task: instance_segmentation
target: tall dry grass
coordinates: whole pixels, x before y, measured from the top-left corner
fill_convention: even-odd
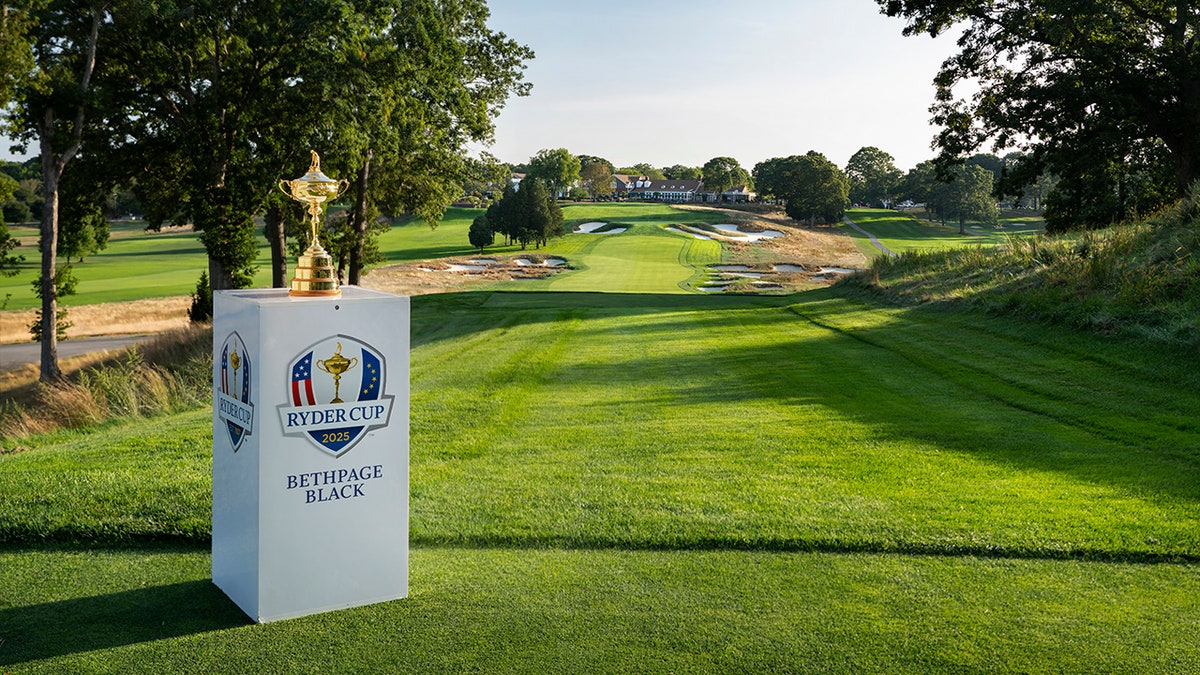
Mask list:
[[[1107,333],[1123,333],[1152,340],[1187,345],[1200,345],[1200,189],[1193,195],[1150,221],[1095,231],[1009,240],[1004,246],[991,249],[981,247],[908,253],[895,258],[876,258],[871,276],[848,282],[869,285],[873,291],[902,303],[964,302],[998,313],[1026,316]]]
[[[212,326],[188,326],[165,332],[149,343],[131,348],[118,357],[82,370],[72,377],[51,385],[38,384],[0,403],[0,452],[19,450],[19,442],[30,435],[61,429],[83,428],[112,419],[135,417],[147,417],[191,409],[207,403],[211,396],[211,356]]]

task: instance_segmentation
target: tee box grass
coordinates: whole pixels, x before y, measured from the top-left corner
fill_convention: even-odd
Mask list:
[[[928,306],[886,307],[839,288],[785,296],[707,296],[682,292],[678,278],[721,252],[658,230],[668,214],[631,208],[604,214],[580,210],[581,219],[629,222],[627,234],[561,239],[580,269],[556,280],[579,289],[488,290],[414,297],[411,342],[411,598],[262,626],[251,624],[209,581],[211,413],[206,409],[26,439],[22,450],[0,458],[0,672],[334,672],[1200,672],[1200,426],[1200,357],[1190,351]],[[390,247],[452,250],[450,229],[405,226]],[[625,292],[603,292],[608,256],[635,280],[607,280]]]

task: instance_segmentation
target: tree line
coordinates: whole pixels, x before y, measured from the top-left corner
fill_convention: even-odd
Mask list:
[[[326,173],[352,181],[340,238],[348,281],[355,284],[368,252],[368,234],[381,213],[410,213],[436,224],[469,175],[489,172],[488,162],[469,159],[467,143],[491,140],[495,118],[510,97],[529,94],[522,72],[533,51],[487,26],[488,10],[485,0],[217,0],[213,2],[152,3],[141,0],[35,0],[7,4],[0,18],[0,102],[6,134],[38,153],[41,197],[42,380],[58,378],[55,332],[60,277],[57,241],[70,207],[67,194],[91,211],[117,186],[127,186],[137,197],[151,226],[191,224],[208,251],[207,285],[212,291],[249,285],[256,257],[255,218],[266,212],[275,283],[282,287],[288,220],[299,220],[284,196],[273,191],[278,179],[303,174],[310,147],[324,152]]]

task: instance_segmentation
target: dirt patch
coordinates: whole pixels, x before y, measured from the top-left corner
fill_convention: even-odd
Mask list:
[[[188,312],[191,302],[190,295],[132,301],[67,307],[68,313],[67,320],[74,324],[66,330],[68,338],[161,333],[170,330],[188,326]],[[30,341],[28,327],[36,318],[36,309],[0,312],[0,344]]]
[[[820,225],[813,227],[790,218],[781,210],[759,213],[695,205],[675,205],[680,210],[712,212],[719,214],[746,231],[772,229],[784,232],[785,236],[762,240],[754,243],[728,242],[726,260],[734,263],[753,264],[761,262],[787,262],[814,268],[822,266],[862,269],[869,265],[867,258],[857,249],[852,238],[837,227]]]
[[[385,266],[373,269],[363,278],[362,286],[375,290],[403,295],[419,295],[464,290],[501,281],[542,279],[569,267],[553,263],[554,257],[528,253],[504,259],[497,259],[483,266],[478,258],[451,258]]]

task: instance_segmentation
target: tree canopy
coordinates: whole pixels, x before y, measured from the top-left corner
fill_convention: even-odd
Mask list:
[[[1026,185],[1031,177],[1048,171],[1064,179],[1057,190],[1073,191],[1060,201],[1078,207],[1063,216],[1080,221],[1096,217],[1086,209],[1122,189],[1123,182],[1151,179],[1152,171],[1139,177],[1095,175],[1096,166],[1121,167],[1142,162],[1159,147],[1178,197],[1200,176],[1200,14],[1194,3],[1048,0],[876,0],[886,14],[907,19],[905,34],[938,34],[956,25],[963,28],[959,52],[945,62],[936,79],[937,95],[932,109],[934,122],[943,127],[936,140],[943,160],[961,160],[990,140],[997,150],[1016,146],[1028,151]],[[978,92],[969,98],[958,98],[954,87],[968,81]]]
[[[789,217],[798,220],[807,220],[814,225],[819,218],[830,224],[838,222],[843,218],[849,196],[849,181],[844,172],[819,152],[810,151],[804,155],[767,159],[754,167],[754,179],[758,190],[764,194],[786,200],[786,211]]]
[[[540,179],[550,191],[551,195],[555,197],[565,193],[580,177],[580,161],[565,148],[543,149],[530,159],[528,172],[526,177]]]
[[[580,182],[583,189],[587,191],[590,196],[595,197],[611,195],[614,191],[613,170],[612,165],[604,160],[598,159],[584,163],[580,172]]]
[[[848,161],[845,172],[850,182],[850,190],[849,197],[852,203],[876,206],[891,201],[903,175],[895,166],[893,157],[875,146],[866,146],[857,151]]]
[[[736,159],[729,157],[713,157],[701,169],[706,190],[717,194],[719,199],[720,194],[735,187],[749,184],[751,180],[750,174],[742,167]]]

